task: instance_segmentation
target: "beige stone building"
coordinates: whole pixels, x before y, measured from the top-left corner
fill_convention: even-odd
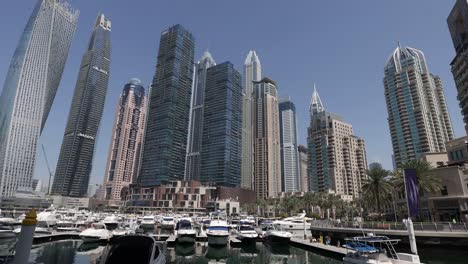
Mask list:
[[[308,162],[307,153],[307,149],[304,145],[299,145],[298,147],[300,164],[300,168],[301,186],[301,191],[304,192],[308,192],[309,190],[308,185],[309,187],[309,177],[307,172]]]
[[[268,78],[263,78],[262,80],[254,83],[254,90],[252,96],[252,117],[253,129],[254,151],[254,189],[257,195],[257,199],[265,199],[269,197],[277,197],[281,190],[281,167],[280,144],[279,110],[278,105],[277,85],[276,82]]]
[[[109,205],[114,206],[120,205],[123,197],[125,197],[127,188],[136,178],[139,171],[140,159],[142,151],[142,143],[144,135],[147,98],[145,94],[145,90],[140,81],[136,79],[131,79],[129,83],[125,85],[122,93],[116,111],[111,142],[109,149],[108,157],[103,186],[104,190],[101,199],[109,201]]]

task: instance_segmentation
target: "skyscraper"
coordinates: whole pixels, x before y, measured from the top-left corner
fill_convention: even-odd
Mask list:
[[[301,184],[301,191],[304,192],[309,192],[309,178],[307,170],[308,168],[308,164],[307,149],[304,145],[299,145],[298,148],[300,163]]]
[[[457,96],[463,117],[466,132],[468,135],[468,84],[465,80],[465,76],[468,71],[468,65],[466,62],[466,58],[468,54],[468,2],[465,0],[457,0],[447,19],[447,21],[453,44],[456,54],[451,63],[451,69],[457,89]]]
[[[241,181],[241,187],[248,189],[253,189],[254,177],[253,149],[254,145],[253,141],[252,104],[252,95],[254,86],[253,82],[261,80],[261,65],[258,57],[255,51],[251,50],[248,54],[244,63],[243,84],[243,101],[242,134],[242,158]]]
[[[206,80],[207,69],[215,65],[216,64],[211,55],[207,50],[195,66],[195,79],[193,83],[189,125],[189,130],[187,148],[187,152],[185,168],[185,180],[199,180],[201,171],[201,148],[203,133],[203,123],[204,121],[203,116]]]
[[[229,62],[224,63],[208,68],[206,76],[205,102],[203,120],[203,133],[201,162],[202,166],[200,181],[223,186],[236,187],[240,186],[242,130],[242,95],[241,74],[235,69],[233,64]]]
[[[97,135],[103,112],[108,85],[111,54],[111,22],[101,13],[97,18],[94,28],[93,28],[88,48],[82,59],[78,79],[76,84],[69,114],[52,187],[52,194],[56,194],[65,196],[82,197],[86,195],[91,171]]]
[[[300,165],[297,141],[296,109],[294,103],[289,100],[284,100],[279,103],[280,138],[281,148],[281,169],[282,191],[285,192],[297,192],[301,191]]]
[[[279,111],[278,103],[277,86],[276,82],[268,78],[264,78],[260,81],[254,81],[254,90],[252,98],[252,112],[254,151],[254,189],[257,195],[257,199],[265,199],[271,197],[277,197],[281,190],[281,165],[280,142]]]
[[[45,124],[60,82],[78,20],[79,12],[71,8],[69,4],[63,1],[49,0],[39,0],[36,5],[27,23],[11,61],[0,98],[0,196],[12,196],[19,187],[32,187],[32,179],[35,163],[37,142]]]
[[[113,130],[104,180],[104,199],[110,201],[109,205],[120,205],[122,189],[128,187],[138,175],[145,126],[146,106],[147,98],[145,94],[145,90],[139,79],[131,79],[124,87],[117,107],[114,122]]]
[[[423,51],[408,47],[402,48],[398,46],[386,61],[384,83],[389,125],[396,166],[400,166],[405,161],[419,158],[425,152],[445,152],[445,142],[453,138],[453,131],[445,100],[442,86],[439,77],[432,75],[429,71]]]
[[[193,77],[194,55],[194,36],[180,25],[175,25],[162,32],[161,36],[156,68],[156,72],[154,76],[149,101],[147,124],[142,161],[141,172],[137,182],[143,187],[156,185],[173,180],[183,180],[186,155],[187,139],[190,109],[191,89]]]
[[[309,190],[315,192],[321,192],[334,193],[340,195],[344,198],[351,199],[359,196],[363,182],[366,176],[367,164],[364,140],[355,136],[351,125],[345,122],[341,116],[326,111],[314,86],[314,89],[309,110],[310,110],[311,121],[308,130],[308,156]]]

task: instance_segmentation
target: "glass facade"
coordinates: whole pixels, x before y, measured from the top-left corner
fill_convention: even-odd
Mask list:
[[[184,179],[187,140],[190,111],[191,90],[194,70],[194,54],[195,40],[191,33],[178,24],[162,32],[160,42],[155,75],[153,79],[149,102],[146,133],[145,137],[141,171],[138,182],[141,186],[152,186],[171,181]]]
[[[97,135],[103,112],[108,87],[111,53],[111,22],[102,15],[99,15],[89,43],[88,49],[82,59],[80,70],[73,97],[58,161],[51,193],[65,196],[82,197],[86,195],[91,171]]]
[[[18,188],[30,188],[36,157],[37,142],[45,124],[57,90],[60,82],[78,20],[79,12],[71,8],[69,4],[63,1],[47,0],[39,0],[36,5],[27,23],[11,61],[0,98],[0,196],[12,196]]]
[[[300,167],[298,150],[297,139],[296,109],[294,103],[289,100],[279,102],[280,131],[281,147],[281,170],[282,192],[297,192],[301,191]]]
[[[200,181],[228,187],[239,187],[241,182],[240,174],[241,170],[242,119],[242,96],[241,75],[229,61],[221,64],[208,68],[206,76],[206,82],[203,130],[202,151],[201,159],[202,169],[200,177]]]

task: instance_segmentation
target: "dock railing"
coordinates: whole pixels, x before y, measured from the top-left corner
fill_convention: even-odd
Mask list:
[[[364,229],[393,230],[398,231],[407,230],[406,224],[402,222],[367,222],[347,221],[325,220],[316,220],[311,222],[311,227],[336,228],[347,228]],[[415,231],[445,232],[468,232],[466,223],[439,222],[413,222],[414,227]]]

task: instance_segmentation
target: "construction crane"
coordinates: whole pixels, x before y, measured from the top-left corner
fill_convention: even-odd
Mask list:
[[[52,172],[49,165],[48,159],[46,154],[45,149],[43,144],[41,144],[42,148],[42,149],[46,163],[48,170],[49,174],[48,189],[47,193],[48,195],[50,194],[51,184],[51,180],[53,176]]]

